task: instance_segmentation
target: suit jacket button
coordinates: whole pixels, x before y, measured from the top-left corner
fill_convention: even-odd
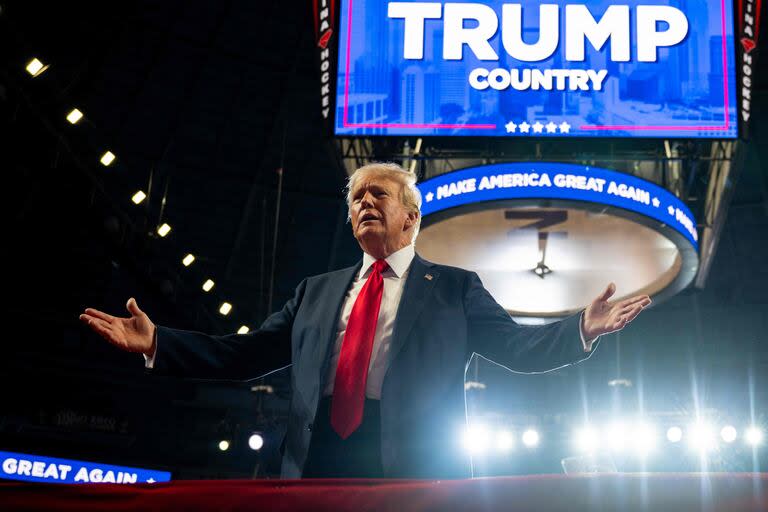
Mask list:
[[[313,424],[312,423],[308,423],[310,424],[307,424],[307,431],[312,432],[313,428]]]

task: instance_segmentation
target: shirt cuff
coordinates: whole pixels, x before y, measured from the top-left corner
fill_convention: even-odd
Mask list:
[[[157,352],[157,329],[156,327],[153,335],[154,339],[154,350],[150,357],[145,354],[142,354],[144,358],[145,362],[145,368],[150,369],[154,369],[155,360]],[[583,335],[582,338],[583,341]]]
[[[584,334],[582,327],[584,312],[582,311],[579,322],[579,332],[584,352],[591,352],[593,345],[600,336],[594,338],[590,340],[586,340]]]

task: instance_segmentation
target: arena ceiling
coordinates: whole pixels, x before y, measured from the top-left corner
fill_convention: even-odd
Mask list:
[[[122,366],[129,356],[106,347],[79,326],[75,317],[82,307],[95,306],[119,313],[129,294],[135,294],[160,323],[217,333],[231,332],[243,323],[255,328],[271,309],[280,307],[303,277],[355,263],[360,253],[347,225],[342,191],[346,175],[339,153],[320,127],[318,71],[315,62],[310,1],[137,1],[125,3],[19,2],[0,4],[0,116],[7,136],[0,150],[0,162],[10,179],[6,191],[11,201],[10,309],[6,342],[13,346],[4,364],[26,364],[32,357],[47,369]],[[706,290],[686,292],[640,320],[622,357],[673,376],[686,353],[717,357],[720,365],[741,367],[750,362],[768,365],[765,287],[768,282],[768,128],[768,74],[758,65],[752,138]],[[609,344],[591,359],[596,382],[615,375],[616,351]],[[39,79],[31,80],[22,69],[32,55],[51,65]],[[86,114],[82,123],[72,128],[63,118],[75,105]],[[106,169],[97,160],[106,148],[118,155],[114,164]],[[162,239],[153,233],[161,221],[173,225],[171,235]],[[236,306],[228,318],[216,313],[222,299]],[[208,275],[217,281],[213,292],[205,295],[199,286]],[[146,201],[137,207],[129,199],[139,189],[150,193]],[[179,261],[188,252],[195,253],[196,263],[187,270]],[[599,152],[603,142],[584,142],[584,152]],[[754,54],[766,59],[765,37]],[[376,144],[389,151],[386,140]]]

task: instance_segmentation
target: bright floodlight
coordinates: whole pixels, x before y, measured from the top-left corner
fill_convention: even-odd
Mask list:
[[[673,426],[668,429],[666,434],[667,438],[671,443],[675,443],[679,442],[682,438],[683,433],[681,428],[677,426]]]
[[[202,288],[205,292],[209,292],[214,286],[214,281],[210,279],[208,279],[203,283]]]
[[[251,435],[248,442],[249,446],[252,450],[258,451],[263,447],[264,443],[264,438],[259,434],[256,433]]]
[[[615,451],[620,452],[624,450],[626,443],[626,431],[625,426],[621,423],[613,423],[605,430],[606,438],[610,448]]]
[[[575,443],[578,450],[585,452],[592,452],[596,450],[598,441],[598,437],[596,431],[590,427],[583,427],[576,432],[575,437]]]
[[[101,164],[105,166],[109,166],[115,159],[116,158],[114,154],[110,151],[106,151],[102,156],[100,160]]]
[[[163,223],[162,225],[157,228],[157,233],[158,233],[160,237],[165,237],[171,230],[171,226],[166,223]]]
[[[536,430],[532,429],[528,429],[523,433],[522,440],[524,444],[528,447],[534,447],[538,445],[540,438],[539,434]]]
[[[509,452],[514,446],[514,438],[511,432],[504,430],[502,430],[497,433],[496,438],[496,448],[501,452]]]
[[[704,423],[696,423],[689,428],[689,433],[688,437],[690,446],[696,450],[702,452],[712,451],[716,446],[716,437],[711,426]]]
[[[73,125],[75,124],[81,120],[83,116],[82,112],[79,109],[75,108],[67,115],[66,119]]]
[[[644,456],[653,451],[656,445],[656,431],[651,425],[645,424],[641,424],[634,428],[632,439],[630,443],[638,455]]]
[[[188,266],[192,264],[195,260],[195,257],[192,253],[188,254],[183,258],[182,262],[184,266]]]
[[[225,440],[223,440],[219,442],[218,446],[221,451],[226,451],[228,450],[230,445],[229,441]]]
[[[132,202],[138,205],[139,204],[146,198],[146,194],[143,191],[139,190],[132,197]]]
[[[245,325],[243,325],[238,329],[237,334],[241,335],[246,334],[250,331],[249,327]]]
[[[731,443],[735,441],[737,437],[737,430],[731,425],[727,425],[722,428],[720,433],[723,440],[727,443]]]
[[[223,302],[220,307],[219,310],[220,314],[224,315],[228,315],[230,312],[232,308],[231,304],[227,302]]]
[[[38,58],[34,58],[26,65],[26,70],[30,75],[34,77],[38,76],[48,68],[48,66],[43,64]]]
[[[488,430],[484,425],[476,424],[467,428],[464,434],[463,442],[465,450],[472,454],[479,454],[483,453],[487,450],[489,435]]]
[[[753,445],[751,446],[756,446],[762,443],[763,439],[763,434],[762,430],[758,428],[753,426],[753,427],[748,428],[745,434],[745,438],[748,444]]]

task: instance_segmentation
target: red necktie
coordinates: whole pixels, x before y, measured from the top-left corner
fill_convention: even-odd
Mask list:
[[[347,438],[361,425],[363,415],[366,381],[383,291],[383,281],[382,272],[389,266],[385,260],[377,260],[373,265],[372,270],[353,306],[347,325],[336,372],[331,409],[331,425],[343,440]]]

